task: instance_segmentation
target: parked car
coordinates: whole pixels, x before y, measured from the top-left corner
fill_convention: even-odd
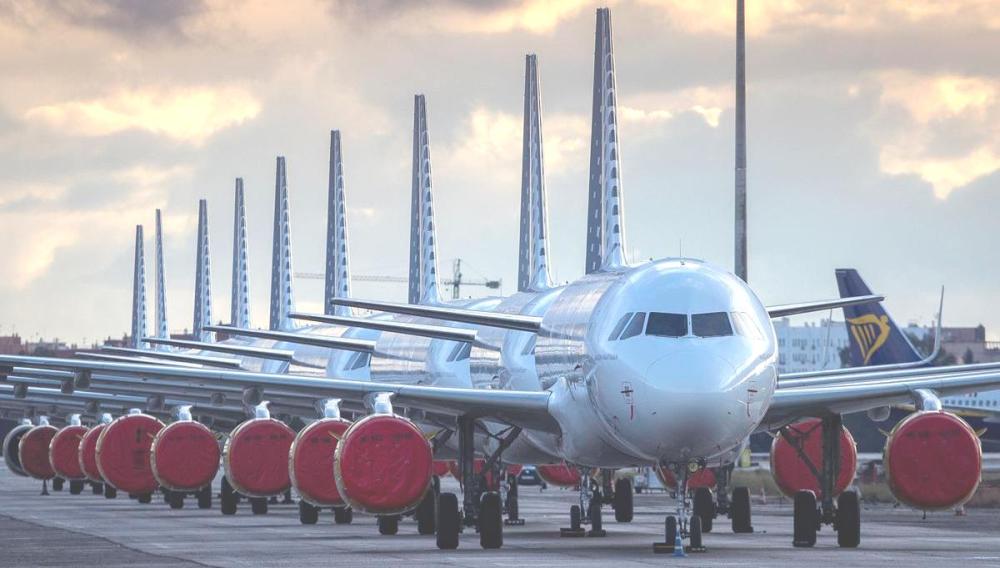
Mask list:
[[[545,485],[544,481],[538,473],[535,467],[531,466],[524,466],[518,477],[518,484],[524,486],[530,486]]]

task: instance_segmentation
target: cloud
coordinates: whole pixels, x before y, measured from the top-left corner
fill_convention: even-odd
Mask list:
[[[519,0],[495,2],[451,0],[431,3],[373,2],[358,6],[351,3],[337,2],[339,16],[345,12],[339,8],[345,7],[348,14],[362,17],[366,22],[374,22],[380,19],[392,20],[394,26],[409,32],[433,30],[459,34],[497,34],[524,31],[534,34],[549,34],[563,21],[575,16],[592,3],[586,0]],[[421,22],[415,27],[414,22]]]
[[[261,104],[253,95],[242,89],[230,87],[222,88],[201,87],[195,88],[161,90],[150,88],[119,92],[103,98],[79,101],[68,101],[34,107],[27,110],[24,116],[28,121],[37,121],[72,134],[84,136],[104,136],[133,129],[146,131],[182,142],[200,144],[218,131],[241,124],[256,117],[261,112]]]
[[[646,125],[668,121],[683,113],[690,112],[699,115],[709,127],[718,128],[722,111],[733,106],[732,87],[720,85],[712,87],[702,86],[659,92],[647,92],[621,99],[619,107],[619,116],[624,123],[633,123],[639,125]]]

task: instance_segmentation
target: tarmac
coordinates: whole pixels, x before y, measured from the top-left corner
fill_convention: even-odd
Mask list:
[[[199,510],[190,498],[182,510],[171,510],[158,497],[145,506],[122,495],[112,501],[91,493],[89,485],[81,495],[70,495],[68,489],[40,497],[41,482],[15,476],[0,467],[0,567],[49,567],[74,566],[185,568],[199,566],[226,567],[265,566],[289,567],[390,565],[423,566],[610,566],[670,565],[675,566],[789,566],[816,565],[845,566],[1000,566],[1000,515],[996,510],[970,509],[965,517],[947,511],[930,514],[884,505],[865,506],[860,549],[838,549],[834,533],[825,526],[814,549],[796,549],[791,546],[791,505],[788,500],[754,504],[753,518],[756,534],[732,534],[725,518],[716,519],[715,531],[704,536],[707,552],[681,558],[652,554],[652,542],[662,539],[663,518],[674,502],[663,493],[636,494],[634,522],[618,525],[609,509],[605,515],[605,538],[560,538],[558,528],[568,525],[568,509],[577,499],[573,491],[522,486],[520,503],[525,526],[505,528],[503,549],[484,551],[474,531],[466,530],[456,551],[438,551],[433,537],[417,535],[415,521],[404,519],[396,536],[379,536],[374,517],[356,515],[352,525],[334,525],[331,513],[324,510],[317,525],[300,525],[296,505],[271,505],[268,515],[254,516],[243,501],[236,516],[221,516],[216,500],[213,510]],[[456,490],[457,484],[449,478],[443,481],[443,490]]]

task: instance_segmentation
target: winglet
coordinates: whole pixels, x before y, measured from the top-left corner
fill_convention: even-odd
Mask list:
[[[326,315],[350,316],[350,308],[333,304],[331,299],[350,297],[350,280],[345,193],[340,130],[332,130],[331,134],[329,179],[328,186],[328,205],[324,311]]]
[[[290,243],[291,235],[289,205],[286,174],[285,157],[278,156],[276,163],[276,177],[271,280],[271,294],[269,330],[284,330],[291,329],[293,325],[288,315],[294,310],[294,302],[292,290],[292,261]]]
[[[211,276],[207,206],[207,200],[201,199],[199,203],[199,214],[197,244],[195,295],[195,301],[193,327],[193,335],[199,341],[213,341],[213,334],[204,330],[205,326],[211,324],[212,320],[211,295]]]
[[[589,197],[588,203],[586,273],[626,265],[623,202],[621,190],[621,166],[617,127],[618,123],[616,83],[611,20],[609,8],[599,8],[597,15],[595,50]]]
[[[412,173],[411,220],[409,286],[409,302],[413,304],[440,304],[439,288],[437,274],[436,244],[434,223],[430,156],[425,97],[419,94],[414,99],[413,158]]]
[[[166,289],[161,212],[160,208],[155,210],[155,273],[156,280],[155,333],[155,337],[163,339],[169,339],[169,332],[166,308]],[[164,347],[158,347],[161,349],[167,349]]]
[[[236,178],[235,189],[234,226],[232,276],[231,307],[230,322],[234,327],[247,328],[251,326],[249,307],[248,246],[244,186],[242,178]]]
[[[146,281],[143,245],[143,228],[140,224],[136,228],[134,262],[133,287],[131,331],[130,343],[133,348],[143,348],[142,338],[147,335]]]
[[[540,92],[536,55],[530,53],[526,57],[525,78],[522,169],[518,287],[518,291],[543,290],[551,287],[546,254],[548,229],[546,211],[546,195],[544,183],[544,170]]]

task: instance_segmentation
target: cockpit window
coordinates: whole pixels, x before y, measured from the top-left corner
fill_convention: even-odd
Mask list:
[[[645,335],[668,337],[682,337],[687,335],[688,329],[687,314],[665,313],[658,313],[654,312],[649,314],[649,320]]]
[[[370,353],[359,352],[354,355],[352,359],[347,366],[348,370],[354,370],[359,369],[369,364]]]
[[[629,312],[622,317],[616,325],[611,333],[609,337],[609,341],[613,341],[617,339],[633,314],[633,312]]]
[[[728,314],[724,312],[711,312],[713,313],[692,314],[692,331],[695,336],[702,337],[712,337],[729,336],[733,334],[732,327],[729,320]]]
[[[533,335],[526,344],[524,348],[521,353],[522,356],[526,356],[534,353],[536,342],[536,336]]]
[[[636,313],[622,334],[620,339],[623,340],[639,335],[643,332],[646,314],[644,313]]]
[[[464,342],[457,344],[447,359],[448,362],[458,361],[468,359],[471,353],[471,343]]]
[[[760,330],[753,320],[750,315],[744,312],[731,312],[732,321],[736,329],[736,333],[754,340],[759,340],[763,338]]]

